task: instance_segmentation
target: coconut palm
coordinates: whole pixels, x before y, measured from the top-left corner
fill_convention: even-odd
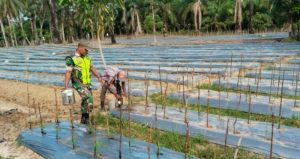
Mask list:
[[[12,20],[13,17],[17,17],[19,13],[19,9],[20,9],[22,5],[21,1],[17,0],[1,0],[0,3],[0,10],[2,10],[2,16],[1,21],[0,23],[2,23],[2,18],[6,17],[8,21],[10,33],[11,43],[13,46],[17,45],[17,40],[15,32],[15,30]],[[2,29],[3,36],[5,34],[4,29]],[[2,25],[4,24],[1,24],[0,25]]]
[[[143,2],[139,0],[133,0],[129,2],[128,5],[130,9],[129,10],[128,17],[130,20],[130,26],[131,30],[134,35],[138,35],[142,33],[142,30],[140,17],[140,13],[138,8],[141,6],[143,6]]]
[[[193,19],[195,31],[196,29],[197,31],[201,29],[202,21],[202,4],[200,0],[187,0],[189,1],[185,1],[184,4],[185,7],[184,8],[182,16],[183,16],[183,20],[185,21],[187,19],[188,13],[192,12],[193,14]]]
[[[242,29],[242,0],[236,0],[235,5],[234,19],[235,27],[236,30],[241,31]]]

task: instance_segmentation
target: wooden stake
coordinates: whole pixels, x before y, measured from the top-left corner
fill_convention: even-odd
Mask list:
[[[248,93],[249,97],[248,101],[249,99],[248,104],[248,119],[247,123],[250,124],[251,110],[251,98],[250,85],[248,85]]]
[[[166,86],[164,94],[164,102],[165,100],[163,109],[164,111],[164,118],[166,118],[166,103],[165,103],[167,99],[168,83],[167,80],[168,80],[168,76],[167,74]]]
[[[198,96],[197,100],[198,106],[197,104],[198,116],[198,120],[200,120],[200,84],[199,84],[198,88],[197,91],[198,89],[197,94]]]
[[[294,107],[295,109],[297,102],[296,104],[297,96],[298,83],[299,77],[299,71],[297,71],[296,79],[295,83],[296,81],[295,85],[296,84],[294,96]],[[299,64],[299,66],[300,66],[300,65]]]
[[[57,90],[58,89],[54,88],[55,100],[55,109],[56,113],[55,120],[56,124],[59,124],[59,116],[58,107],[57,94]]]
[[[160,87],[161,91],[160,93],[161,95],[160,100],[162,103],[163,99],[162,101],[163,95],[162,84],[161,73],[160,64],[159,66],[159,73]]]
[[[227,148],[227,143],[229,128],[229,121],[230,121],[228,117],[227,122],[226,131],[225,136],[224,147],[226,156],[228,157]]]
[[[207,98],[206,111],[206,126],[208,129],[209,125],[209,110],[210,96],[210,90],[208,87],[208,94]]]
[[[189,156],[189,149],[190,145],[189,147],[190,143],[190,132],[189,127],[189,123],[187,120],[186,125],[186,133],[185,148],[185,159],[187,159]]]
[[[118,110],[120,110],[119,117],[120,118],[119,123],[120,121],[119,130],[120,134],[119,143],[119,159],[122,159],[122,135],[123,137],[122,131],[122,127],[123,129],[122,124],[122,109],[120,105],[120,109]]]
[[[148,142],[147,149],[148,159],[150,159],[150,148],[152,140],[152,128],[151,123],[148,130]]]
[[[285,71],[283,71],[283,76],[281,88],[280,102],[279,115],[278,129],[280,129],[280,125],[282,110],[282,105],[283,91],[284,81]]]
[[[40,119],[41,135],[42,134],[43,135],[47,133],[44,131],[44,129],[43,120],[40,109],[40,105],[38,102],[38,108]]]
[[[273,140],[274,126],[274,114],[272,114],[272,121],[271,134],[271,140],[270,149],[270,153],[269,158],[272,159],[273,149]]]

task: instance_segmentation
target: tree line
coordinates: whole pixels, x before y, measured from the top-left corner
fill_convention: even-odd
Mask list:
[[[110,35],[112,43],[116,43],[115,34],[122,35],[134,35],[160,33],[164,34],[169,32],[182,34],[191,33],[200,34],[203,32],[237,32],[246,31],[250,33],[281,29],[290,31],[290,36],[299,37],[300,19],[300,0],[0,0],[0,24],[1,30],[0,41],[0,45],[5,47],[12,46],[38,44],[48,42],[60,43],[71,42],[81,39],[93,39],[102,38],[106,33]]]

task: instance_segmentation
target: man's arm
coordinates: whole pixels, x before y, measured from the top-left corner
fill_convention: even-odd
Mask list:
[[[90,71],[91,69],[92,74],[96,77],[101,84],[102,86],[104,83],[104,82],[101,77],[101,74],[99,73],[98,72],[94,66],[91,66]]]
[[[127,96],[126,95],[126,89],[125,82],[122,82],[122,85],[123,95]]]
[[[68,90],[69,84],[69,83],[71,76],[71,71],[69,71],[67,70],[65,74],[65,82],[64,80],[65,86],[64,84],[66,90],[67,88]]]

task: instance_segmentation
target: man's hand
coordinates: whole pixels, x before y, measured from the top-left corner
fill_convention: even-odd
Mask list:
[[[97,78],[98,81],[101,85],[102,87],[104,84],[104,80],[103,79],[99,77],[100,78]]]

